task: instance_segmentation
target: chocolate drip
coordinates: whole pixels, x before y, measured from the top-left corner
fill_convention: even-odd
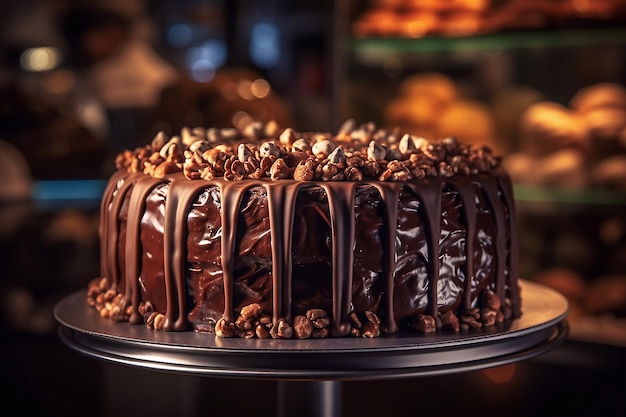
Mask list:
[[[140,251],[141,247],[140,238],[140,228],[141,220],[145,207],[145,201],[148,194],[159,184],[166,182],[166,180],[153,178],[148,176],[143,176],[136,181],[130,195],[125,252],[126,265],[125,272],[125,298],[127,302],[130,296],[132,307],[132,313],[129,319],[130,323],[138,323],[142,322],[142,318],[138,311],[140,296],[139,289],[140,273]]]
[[[466,226],[465,249],[465,259],[466,257],[465,270],[463,306],[466,310],[472,309],[472,283],[475,278],[474,257],[474,242],[477,232],[476,223],[477,209],[475,199],[475,193],[472,187],[472,181],[463,177],[458,176],[451,178],[449,184],[452,185],[459,195],[461,199]]]
[[[110,277],[110,266],[116,263],[117,259],[110,256],[109,248],[110,242],[117,244],[116,239],[113,239],[111,231],[117,232],[118,228],[115,222],[116,218],[109,215],[109,208],[112,203],[118,184],[127,174],[122,171],[116,171],[109,180],[105,188],[102,199],[100,209],[100,224],[99,228],[100,248],[100,252],[101,266],[100,264],[101,277]],[[116,283],[112,283],[112,288],[115,288]],[[114,226],[110,225],[111,220],[113,220]]]
[[[397,223],[398,216],[397,212],[399,192],[402,186],[396,183],[381,183],[373,185],[378,189],[385,206],[385,216],[386,234],[384,235],[383,248],[383,266],[385,278],[385,305],[386,309],[384,326],[387,332],[391,333],[397,331],[397,325],[394,319],[393,305],[394,289],[394,274],[396,267],[396,260],[397,256],[396,251]]]
[[[269,183],[265,185],[267,195],[271,233],[273,300],[273,321],[275,325],[283,316],[287,321],[291,321],[292,248],[293,223],[294,219],[295,205],[299,189],[305,185],[303,183],[281,182],[279,183]]]
[[[376,288],[382,288],[381,304],[370,303],[383,320],[382,330],[393,332],[398,329],[394,307],[402,297],[413,297],[411,293],[397,291],[395,276],[400,261],[398,247],[401,237],[398,212],[402,190],[410,190],[419,201],[419,221],[413,227],[421,227],[425,236],[427,288],[425,312],[438,319],[439,307],[459,301],[456,305],[468,310],[475,300],[472,290],[474,281],[495,282],[495,289],[502,300],[507,293],[516,307],[520,304],[517,288],[517,243],[514,232],[515,214],[511,183],[505,173],[496,172],[492,174],[468,177],[459,176],[443,179],[437,177],[405,182],[298,182],[294,180],[270,181],[265,179],[231,182],[220,179],[209,181],[189,181],[179,174],[161,180],[139,174],[115,174],[107,185],[101,207],[102,275],[112,278],[117,285],[124,286],[124,300],[132,302],[133,312],[129,321],[139,323],[142,319],[138,312],[142,267],[141,226],[148,196],[159,184],[170,183],[165,192],[165,214],[163,226],[164,278],[166,301],[164,330],[184,330],[187,325],[187,226],[187,221],[193,200],[204,190],[217,186],[220,191],[220,203],[216,199],[212,210],[219,208],[221,215],[221,229],[213,236],[220,239],[223,292],[223,318],[228,322],[234,321],[235,303],[240,290],[235,288],[235,263],[240,251],[241,204],[251,188],[264,187],[269,217],[270,255],[265,242],[262,262],[271,257],[271,288],[263,294],[271,295],[273,323],[282,318],[292,321],[292,272],[294,264],[294,226],[298,196],[308,190],[318,196],[325,192],[329,210],[320,209],[325,203],[320,198],[311,211],[327,219],[331,232],[331,253],[325,252],[320,264],[330,261],[332,272],[332,321],[331,333],[336,336],[347,335],[350,330],[349,316],[354,304],[353,285],[354,261],[361,259],[355,253],[358,212],[357,202],[359,193],[379,194],[385,211],[358,222],[370,232],[374,242],[380,237],[380,244],[364,246],[365,250],[382,250],[381,261],[369,266],[367,272],[376,271]],[[466,228],[464,249],[465,259],[463,286],[463,298],[440,300],[446,281],[440,276],[442,231],[447,227],[441,211],[447,212],[450,204],[459,204],[461,212],[456,211],[451,215],[465,220]],[[495,269],[494,280],[485,281],[476,262],[476,240],[485,226],[479,216],[478,186],[489,207],[495,223],[494,230]],[[124,252],[120,254],[120,216],[128,202],[128,214]],[[444,199],[444,187],[451,187],[458,195],[457,199]]]
[[[505,279],[506,257],[506,240],[505,231],[506,223],[504,217],[504,213],[501,207],[502,204],[498,196],[498,185],[494,177],[485,175],[481,175],[483,189],[491,207],[494,218],[496,222],[496,231],[497,235],[495,240],[496,252],[496,272],[495,291],[500,298],[500,300],[504,300],[505,294]]]
[[[337,336],[349,334],[350,328],[348,318],[351,308],[351,295],[355,237],[355,224],[354,201],[356,184],[347,182],[338,186],[321,185],[327,195],[330,210],[332,234],[332,275],[333,297],[333,322],[332,333]]]
[[[204,184],[197,182],[190,182],[180,173],[172,177],[165,204],[164,235],[164,252],[169,255],[164,258],[165,283],[166,289],[166,321],[164,326],[165,330],[183,330],[187,327],[186,314],[186,280],[185,276],[186,254],[186,227],[188,211],[194,197],[205,188]]]
[[[233,321],[233,305],[234,271],[234,262],[236,255],[236,246],[237,226],[239,207],[244,194],[249,189],[260,184],[254,181],[246,182],[237,182],[215,181],[220,187],[221,195],[222,222],[221,241],[221,263],[223,274],[224,298],[224,310],[223,317],[227,323]]]
[[[517,282],[519,271],[519,244],[516,233],[511,233],[509,240],[508,278],[507,286],[510,292],[512,303],[514,307],[514,315],[518,317],[521,313],[521,300]],[[509,230],[512,231],[516,229],[517,223],[517,219],[515,202],[513,194],[513,189],[511,180],[509,176],[501,170],[496,171],[496,178],[506,206],[508,211]]]
[[[119,290],[124,283],[120,274],[120,266],[118,260],[119,247],[118,242],[120,229],[117,225],[122,207],[127,193],[133,186],[136,178],[136,174],[131,174],[117,190],[115,194],[115,197],[111,203],[108,218],[117,226],[111,228],[111,232],[107,244],[107,249],[108,277],[112,280],[112,289]]]
[[[440,269],[439,264],[439,242],[441,230],[441,217],[442,181],[438,178],[429,178],[422,181],[419,185],[414,183],[407,183],[407,185],[418,197],[422,204],[421,206],[423,210],[427,236],[428,252],[428,261],[427,265],[429,289],[428,302],[428,313],[438,321],[438,289],[439,273]]]

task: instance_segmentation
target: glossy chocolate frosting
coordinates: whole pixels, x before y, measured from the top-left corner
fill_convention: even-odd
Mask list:
[[[500,320],[520,316],[521,305],[517,279],[517,249],[513,193],[508,174],[497,167],[479,172],[456,173],[395,181],[364,179],[357,181],[300,181],[290,178],[276,180],[266,177],[230,181],[222,177],[193,181],[181,172],[168,173],[159,178],[129,169],[120,169],[110,180],[103,197],[101,213],[101,275],[120,297],[129,321],[143,324],[154,311],[164,316],[163,329],[172,331],[193,330],[214,332],[218,322],[234,323],[244,307],[257,304],[271,317],[271,328],[283,320],[288,323],[316,308],[328,312],[330,336],[347,336],[354,327],[351,314],[373,313],[380,318],[380,330],[390,333],[411,328],[417,316],[432,316],[437,328],[442,327],[442,315],[448,312],[458,317],[482,306],[479,299],[487,290],[498,296]]]

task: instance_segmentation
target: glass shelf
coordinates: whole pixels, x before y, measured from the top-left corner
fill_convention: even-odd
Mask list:
[[[375,37],[357,38],[347,39],[347,46],[349,50],[363,56],[368,56],[393,53],[425,53],[430,52],[485,51],[519,49],[531,49],[621,44],[626,42],[626,29],[612,29],[551,30],[509,32],[463,37],[432,36],[421,38]]]
[[[553,187],[518,185],[514,185],[514,193],[516,201],[527,203],[551,203],[572,204],[592,206],[619,206],[626,205],[626,192],[603,189],[570,189]]]
[[[31,199],[35,206],[42,209],[73,208],[82,208],[89,209],[98,207],[107,181],[105,180],[43,180],[34,182],[31,189]]]

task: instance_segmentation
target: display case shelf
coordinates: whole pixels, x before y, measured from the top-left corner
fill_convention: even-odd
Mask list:
[[[542,186],[534,186],[518,184],[514,186],[515,201],[527,203],[553,203],[574,204],[590,206],[626,206],[626,192],[606,189],[592,188],[565,188]]]
[[[614,29],[592,29],[548,30],[505,32],[465,37],[430,36],[421,38],[377,37],[351,38],[347,40],[347,49],[363,57],[371,57],[402,53],[457,52],[469,52],[518,49],[536,49],[623,44],[626,40],[626,29],[618,28]]]
[[[36,207],[44,209],[69,208],[69,207],[87,209],[98,208],[106,184],[106,180],[94,179],[84,180],[41,180],[33,182],[30,192],[30,197],[32,202]]]

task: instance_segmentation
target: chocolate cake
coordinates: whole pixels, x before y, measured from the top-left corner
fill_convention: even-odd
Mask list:
[[[522,315],[517,273],[517,241],[514,200],[508,174],[500,168],[500,159],[489,148],[465,145],[452,138],[432,142],[397,131],[377,128],[372,122],[359,125],[352,119],[345,122],[337,133],[305,132],[279,128],[276,123],[255,122],[244,129],[186,128],[171,138],[160,132],[149,145],[118,155],[117,170],[108,183],[102,199],[100,224],[101,276],[89,283],[88,301],[105,318],[145,325],[154,330],[213,332],[219,337],[305,338],[357,336],[370,337],[399,332],[465,331],[511,320]]]

